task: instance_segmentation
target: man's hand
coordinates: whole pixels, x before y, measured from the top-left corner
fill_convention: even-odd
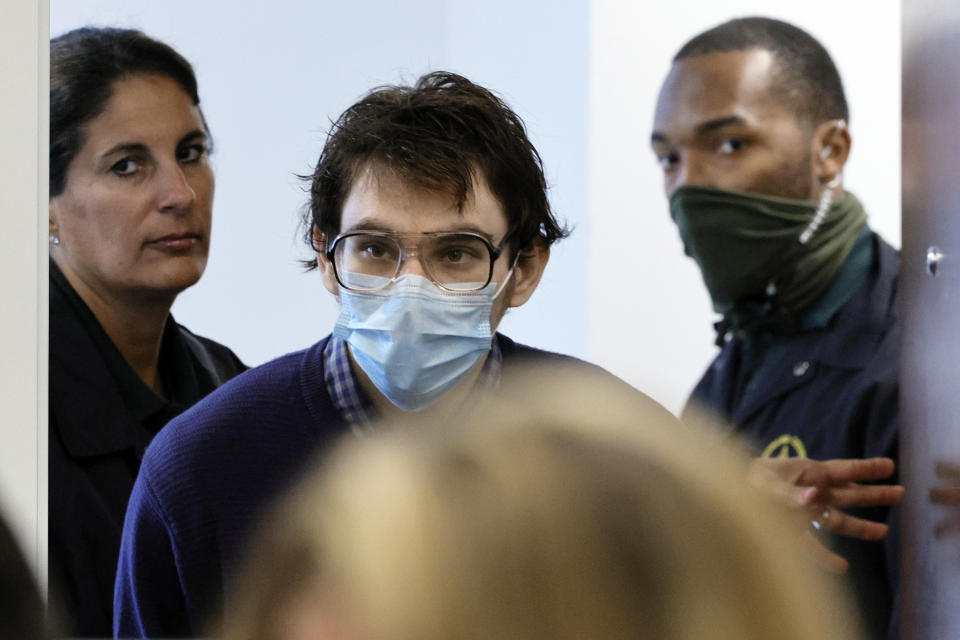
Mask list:
[[[949,514],[946,518],[935,525],[934,534],[937,539],[950,535],[957,535],[960,531],[960,463],[943,461],[938,461],[935,465],[935,470],[938,478],[944,483],[930,489],[930,500],[935,504],[956,508],[957,510]]]
[[[855,517],[838,510],[846,508],[894,505],[902,501],[905,489],[899,485],[865,485],[859,483],[891,477],[895,469],[893,459],[881,458],[819,461],[803,458],[758,458],[751,463],[749,475],[752,484],[804,516],[800,519],[805,527],[804,542],[819,563],[829,570],[841,573],[849,568],[849,562],[825,547],[821,541],[809,531],[809,527],[863,540],[879,540],[885,538],[889,530],[886,524]]]

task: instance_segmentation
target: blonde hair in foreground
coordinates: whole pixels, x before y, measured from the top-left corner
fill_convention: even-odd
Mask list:
[[[681,426],[660,407],[605,375],[554,370],[526,372],[501,381],[501,393],[471,408],[469,419],[434,423],[427,417],[381,429],[375,437],[349,438],[277,508],[263,530],[227,610],[225,636],[234,640],[437,640],[728,639],[747,640],[858,639],[845,593],[801,558],[797,536],[765,500],[745,485],[745,458],[715,434]]]

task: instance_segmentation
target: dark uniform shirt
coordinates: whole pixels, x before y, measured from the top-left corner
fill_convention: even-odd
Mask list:
[[[756,445],[758,454],[769,456],[797,456],[820,460],[884,456],[898,459],[898,425],[899,326],[897,307],[898,256],[895,250],[867,228],[858,238],[854,248],[828,292],[801,317],[797,331],[729,337],[691,396],[690,405],[708,408],[733,425]],[[850,578],[871,638],[886,638],[897,585],[897,528],[893,526],[886,542],[867,542],[839,536],[832,546],[851,563]],[[895,509],[873,508],[849,511],[858,516],[895,525]]]
[[[95,317],[55,264],[51,262],[49,302],[50,324],[49,363],[49,553],[52,599],[72,636],[111,636],[113,585],[126,506],[144,451],[152,438],[161,427],[225,381],[247,368],[227,347],[194,335],[169,317],[163,333],[158,371],[167,397],[161,397],[143,382],[115,347]]]

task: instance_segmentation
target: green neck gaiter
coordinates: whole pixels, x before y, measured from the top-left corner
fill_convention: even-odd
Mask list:
[[[715,309],[736,331],[774,322],[790,322],[826,291],[849,253],[867,215],[854,195],[844,192],[833,204],[826,200],[818,216],[818,203],[708,187],[682,186],[675,190],[669,200],[671,215],[677,226],[686,251],[698,264]]]

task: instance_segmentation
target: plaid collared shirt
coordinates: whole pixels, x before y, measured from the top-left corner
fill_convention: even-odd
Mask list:
[[[360,389],[356,377],[352,371],[346,342],[342,339],[332,335],[323,351],[325,384],[335,407],[343,416],[355,431],[368,425],[376,419],[376,411],[372,403]],[[491,348],[477,382],[477,390],[495,389],[499,384],[502,370],[502,352],[495,336]]]

